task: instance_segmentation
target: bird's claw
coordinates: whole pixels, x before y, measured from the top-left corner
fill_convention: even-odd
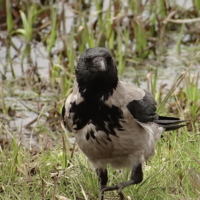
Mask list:
[[[106,186],[103,188],[102,189],[103,192],[108,191],[110,191],[117,190],[119,194],[123,189],[124,188],[123,184],[119,183],[119,184],[111,186]]]
[[[104,194],[104,192],[109,191],[117,190],[118,194],[119,194],[120,200],[124,200],[125,199],[123,194],[122,191],[124,187],[123,184],[118,183],[120,184],[112,186],[107,186],[101,189],[103,190],[101,190]]]

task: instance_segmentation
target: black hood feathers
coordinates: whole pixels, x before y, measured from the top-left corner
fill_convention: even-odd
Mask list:
[[[84,98],[101,98],[102,94],[106,98],[108,98],[108,96],[112,95],[114,89],[117,87],[118,79],[117,69],[115,64],[111,56],[110,52],[106,49],[101,47],[96,47],[98,48],[90,48],[85,50],[81,55],[79,59],[77,67],[75,71],[76,73],[76,78],[78,83],[79,91]]]

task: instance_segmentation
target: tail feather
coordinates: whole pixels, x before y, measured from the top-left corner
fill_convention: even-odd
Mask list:
[[[161,125],[164,129],[165,127],[165,131],[169,131],[178,129],[182,127],[186,126],[186,124],[182,125],[170,125],[172,126],[168,125]]]
[[[187,121],[189,120],[181,120],[178,118],[173,117],[169,117],[159,116],[160,117],[156,120],[153,121],[158,124],[162,127],[165,128],[165,131],[169,131],[178,129],[182,127],[186,126],[186,124],[179,124]]]

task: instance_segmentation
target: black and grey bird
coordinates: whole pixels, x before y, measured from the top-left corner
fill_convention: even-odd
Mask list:
[[[121,199],[124,199],[122,189],[130,185],[140,183],[143,179],[142,164],[150,158],[154,153],[156,143],[159,139],[164,131],[175,130],[185,125],[179,124],[185,121],[178,118],[159,116],[156,112],[156,103],[152,95],[147,91],[136,87],[131,84],[119,80],[116,66],[108,50],[104,48],[99,47],[86,49],[80,56],[76,70],[76,78],[72,93],[67,99],[62,111],[64,125],[69,131],[74,133],[78,145],[82,151],[89,159],[97,173],[101,187],[101,200],[104,199],[103,195],[105,191],[117,190]],[[108,180],[107,165],[110,164],[115,168],[131,168],[131,173],[130,180],[119,183],[113,186],[106,186]]]

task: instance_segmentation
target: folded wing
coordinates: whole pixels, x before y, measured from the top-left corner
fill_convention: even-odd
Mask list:
[[[166,129],[164,130],[166,131],[175,130],[181,127],[185,126],[185,124],[179,124],[184,122],[187,120],[180,120],[179,118],[171,117],[159,116],[156,112],[156,102],[154,99],[154,98],[148,91],[144,90],[145,92],[145,94],[143,98],[139,100],[134,100],[128,103],[126,107],[128,107],[127,108],[134,118],[140,122],[146,123],[151,122],[157,123],[160,126]]]

